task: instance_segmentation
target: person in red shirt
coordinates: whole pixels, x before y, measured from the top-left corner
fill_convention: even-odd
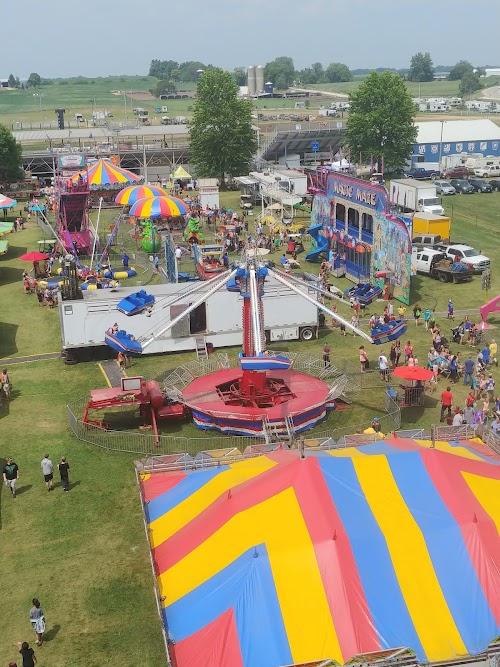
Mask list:
[[[440,420],[442,423],[446,411],[448,418],[451,418],[451,410],[453,403],[453,395],[449,386],[442,392],[441,397],[441,411]]]
[[[466,398],[466,406],[469,407],[473,407],[475,402],[475,395],[474,391],[470,391]]]

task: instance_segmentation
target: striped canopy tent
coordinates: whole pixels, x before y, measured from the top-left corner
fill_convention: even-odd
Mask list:
[[[131,206],[141,199],[148,199],[157,196],[168,196],[167,191],[160,187],[147,184],[141,185],[128,186],[120,191],[115,198],[115,203],[124,206]]]
[[[8,197],[2,194],[0,194],[0,209],[6,209],[11,208],[17,205],[17,200]]]
[[[145,511],[166,632],[176,667],[274,667],[330,660],[346,665],[354,656],[407,646],[421,664],[451,660],[480,653],[500,635],[500,458],[478,439],[457,441],[415,440],[402,437],[383,437],[379,440],[355,447],[316,452],[305,447],[304,459],[297,450],[282,450],[240,461],[224,460],[224,451],[198,453],[192,464],[210,459],[213,467],[144,474],[141,481]]]
[[[130,209],[130,216],[143,219],[152,218],[166,218],[179,217],[185,215],[189,210],[187,204],[181,199],[170,196],[158,196],[150,198],[138,200]]]
[[[126,169],[116,166],[109,160],[102,158],[89,166],[87,170],[79,172],[71,177],[72,182],[78,183],[81,178],[88,183],[89,187],[94,190],[111,189],[116,189],[132,183],[136,183],[142,180],[142,176],[136,174]]]

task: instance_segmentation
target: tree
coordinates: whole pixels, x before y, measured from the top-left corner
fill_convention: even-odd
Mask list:
[[[163,61],[157,59],[153,59],[151,63],[149,71],[149,76],[155,77],[161,79],[167,80],[172,78],[172,73],[179,68],[179,63],[175,61],[171,60]]]
[[[465,60],[461,60],[453,66],[449,73],[448,78],[450,80],[461,80],[466,73],[473,73],[474,69],[471,63]]]
[[[190,125],[190,160],[195,165],[198,176],[219,178],[222,185],[227,175],[233,176],[248,173],[250,164],[257,147],[255,134],[252,128],[252,103],[238,98],[238,88],[230,73],[217,68],[213,68],[204,72],[197,84],[197,96]]]
[[[347,65],[340,63],[332,63],[327,66],[325,73],[325,77],[328,82],[347,82],[352,80],[353,76]]]
[[[18,86],[18,79],[12,74],[10,74],[8,78],[8,86],[11,88],[17,88]]]
[[[265,69],[265,79],[274,83],[275,88],[284,90],[290,87],[294,80],[295,76],[295,68],[292,58],[282,56],[266,64]]]
[[[466,97],[481,89],[482,85],[479,74],[473,71],[471,72],[466,72],[463,76],[461,80],[459,90],[461,97]]]
[[[22,176],[21,164],[22,162],[22,152],[21,145],[17,143],[13,135],[9,129],[0,124],[0,182],[16,180]]]
[[[351,105],[347,128],[347,141],[351,154],[356,157],[360,155],[362,160],[377,159],[380,170],[382,161],[387,169],[403,167],[411,153],[412,146],[416,139],[417,131],[413,121],[415,108],[401,75],[391,72],[372,72],[350,97]]]
[[[27,81],[27,87],[38,87],[41,85],[42,81],[40,75],[36,73],[31,73]]]
[[[161,95],[168,94],[172,94],[177,92],[175,81],[171,80],[159,80],[157,83],[156,88],[151,91],[156,97],[160,97]]]
[[[408,74],[408,80],[417,82],[432,81],[434,77],[433,63],[429,52],[419,52],[412,57]]]

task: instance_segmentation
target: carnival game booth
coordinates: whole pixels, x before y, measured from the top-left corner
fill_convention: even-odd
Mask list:
[[[410,218],[393,215],[390,211],[387,191],[383,185],[369,182],[344,174],[321,168],[315,178],[309,181],[314,194],[309,233],[313,240],[313,248],[305,258],[309,261],[329,261],[336,275],[344,275],[355,283],[371,283],[383,289],[385,298],[393,297],[409,305],[410,296],[412,223]]]

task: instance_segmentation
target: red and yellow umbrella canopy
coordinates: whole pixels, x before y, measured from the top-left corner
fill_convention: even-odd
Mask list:
[[[137,202],[138,200],[147,199],[158,196],[160,197],[168,195],[167,191],[158,186],[146,185],[132,185],[134,186],[129,186],[120,191],[115,198],[116,203],[123,206],[131,206]]]
[[[86,170],[74,175],[71,179],[76,184],[81,177],[86,181],[91,189],[107,189],[119,187],[142,180],[142,176],[136,174],[126,169],[114,165],[111,161],[105,159],[101,159],[94,163]]]

